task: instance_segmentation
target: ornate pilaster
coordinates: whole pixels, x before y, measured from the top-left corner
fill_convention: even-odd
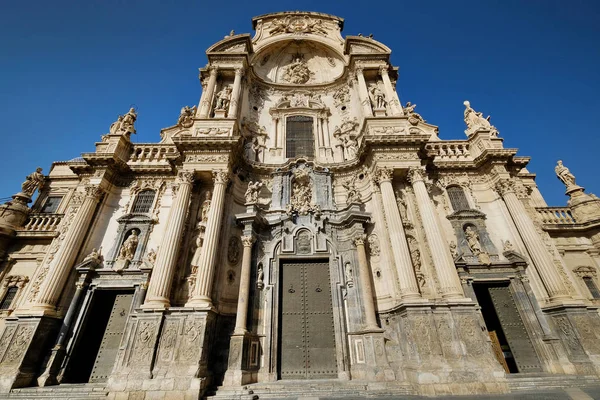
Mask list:
[[[388,65],[382,65],[379,70],[383,81],[387,99],[390,106],[392,116],[398,116],[403,114],[403,112],[399,102],[397,98],[396,93],[392,85],[388,72]]]
[[[452,256],[439,225],[436,216],[436,212],[429,197],[425,183],[424,184],[425,170],[421,167],[414,167],[409,169],[408,174],[408,178],[413,188],[426,237],[430,248],[434,266],[435,267],[439,278],[442,296],[449,299],[462,299],[464,296],[460,280],[457,273]]]
[[[246,323],[248,308],[248,301],[250,285],[251,259],[252,251],[252,247],[255,240],[254,236],[249,235],[247,236],[242,236],[243,249],[241,273],[238,300],[235,329],[233,334],[240,335],[246,333]]]
[[[242,78],[244,73],[244,69],[240,67],[235,69],[235,75],[231,97],[231,100],[228,112],[227,114],[229,118],[236,118],[237,116],[240,95],[241,85]]]
[[[88,184],[85,188],[85,195],[82,203],[65,235],[60,247],[54,257],[50,262],[48,273],[32,306],[33,310],[45,312],[53,312],[57,301],[74,263],[83,241],[90,226],[97,205],[105,191],[98,186]]]
[[[203,93],[200,103],[199,114],[199,118],[207,118],[210,112],[213,97],[217,79],[218,71],[217,67],[209,67],[210,73],[208,83],[206,89]]]
[[[377,179],[381,192],[384,211],[388,225],[388,231],[394,260],[398,274],[401,296],[404,299],[411,299],[420,298],[418,286],[412,264],[410,253],[392,185],[393,170],[386,168],[380,168],[377,172]]]
[[[162,238],[160,246],[156,255],[156,259],[149,284],[145,301],[141,308],[147,309],[162,308],[166,308],[170,306],[169,296],[172,285],[172,280],[175,269],[180,242],[180,238],[182,234],[189,205],[192,188],[194,180],[194,173],[190,171],[183,171],[178,174],[177,182],[178,184],[177,196],[176,196],[170,211],[165,232]]]
[[[363,67],[356,67],[356,75],[358,82],[358,87],[359,97],[363,110],[365,117],[372,117],[373,115],[366,83],[363,73]]]
[[[539,273],[551,301],[561,300],[570,298],[567,290],[559,274],[556,270],[550,255],[541,238],[536,231],[533,222],[529,217],[522,203],[518,198],[516,193],[515,182],[508,179],[501,179],[496,184],[496,190],[502,197],[530,255],[532,261]]]
[[[188,307],[197,307],[208,308],[212,307],[212,286],[214,271],[214,265],[222,221],[221,218],[223,210],[225,195],[225,191],[229,177],[228,171],[221,170],[219,171],[213,171],[213,179],[214,183],[213,196],[207,220],[204,243],[199,262],[196,283],[192,297],[185,306]]]
[[[353,241],[356,246],[358,256],[360,283],[363,301],[366,327],[367,330],[379,329],[377,323],[371,281],[371,274],[366,255],[365,244],[366,236],[365,234],[361,234],[354,237]]]

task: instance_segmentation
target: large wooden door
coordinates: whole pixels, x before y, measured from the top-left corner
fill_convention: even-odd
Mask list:
[[[112,370],[116,358],[120,343],[122,337],[133,298],[133,294],[118,294],[115,299],[100,346],[90,377],[89,382],[105,382],[110,374]]]
[[[493,286],[488,288],[492,302],[501,326],[513,356],[519,372],[543,372],[539,359],[523,323],[510,290],[508,286]]]
[[[279,354],[280,375],[281,379],[308,379],[331,378],[337,377],[337,368],[332,300],[329,271],[329,266],[327,262],[296,262],[282,264],[281,273],[281,300],[280,309]]]

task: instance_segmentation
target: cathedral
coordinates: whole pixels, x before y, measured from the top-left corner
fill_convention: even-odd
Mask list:
[[[11,200],[0,206],[0,399],[20,394],[69,391],[71,398],[89,398],[96,393],[110,399],[253,399],[321,392],[429,395],[505,393],[523,391],[535,385],[586,385],[600,376],[600,281],[600,200],[577,184],[571,171],[559,161],[554,171],[569,198],[567,207],[548,207],[527,167],[529,158],[503,145],[500,129],[466,100],[464,104],[465,137],[461,140],[440,139],[437,126],[424,119],[410,102],[401,103],[396,91],[398,68],[390,64],[391,49],[368,36],[342,36],[343,18],[314,12],[279,12],[252,18],[253,35],[232,33],[206,50],[208,64],[198,72],[203,90],[198,104],[173,111],[173,125],[162,129],[156,143],[132,143],[138,114],[131,108],[99,135],[94,151],[31,173]]]

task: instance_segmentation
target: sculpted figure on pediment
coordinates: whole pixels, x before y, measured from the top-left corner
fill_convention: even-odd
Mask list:
[[[187,106],[185,106],[180,110],[180,115],[177,122],[177,125],[182,127],[187,128],[191,127],[193,123],[193,119],[196,113],[197,107],[195,106],[191,107]]]
[[[307,82],[310,80],[312,73],[308,67],[306,61],[299,54],[294,56],[292,63],[287,66],[283,74],[282,79],[287,82],[295,84],[302,84]]]
[[[467,126],[467,130],[465,132],[467,136],[470,136],[477,132],[481,130],[488,131],[493,135],[491,136],[497,136],[498,133],[495,127],[490,124],[490,116],[484,118],[482,112],[476,112],[470,105],[470,101],[464,101],[465,108],[464,115],[464,120]]]
[[[327,32],[322,20],[318,19],[312,19],[307,15],[302,16],[287,16],[284,18],[275,19],[270,23],[269,32],[272,35],[287,33],[312,33],[326,36]]]
[[[405,115],[408,117],[409,121],[412,125],[416,125],[419,121],[421,122],[425,122],[421,115],[415,112],[414,109],[416,108],[416,104],[412,104],[411,102],[407,102],[403,110]]]

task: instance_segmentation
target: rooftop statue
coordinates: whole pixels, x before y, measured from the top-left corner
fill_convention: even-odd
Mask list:
[[[177,122],[177,125],[186,128],[190,128],[193,123],[193,119],[196,113],[197,107],[195,106],[191,107],[187,106],[185,106],[180,110],[180,115]]]
[[[482,112],[476,112],[470,105],[470,101],[464,101],[465,108],[464,115],[464,120],[467,126],[467,130],[465,130],[466,135],[470,136],[479,131],[489,131],[493,136],[497,136],[498,132],[496,128],[490,124],[490,116],[484,118]]]
[[[25,182],[22,183],[22,188],[21,192],[29,197],[33,196],[34,192],[42,186],[44,182],[45,176],[41,173],[42,169],[41,167],[38,167],[35,172],[27,176]]]
[[[130,108],[130,110],[124,115],[120,115],[117,120],[112,124],[111,124],[109,132],[111,134],[118,134],[127,135],[131,133],[136,133],[135,129],[134,124],[137,118],[137,114],[134,108]]]
[[[569,169],[563,165],[562,160],[558,160],[555,168],[555,172],[557,176],[565,185],[567,189],[577,186],[575,182],[575,176],[571,173]]]

